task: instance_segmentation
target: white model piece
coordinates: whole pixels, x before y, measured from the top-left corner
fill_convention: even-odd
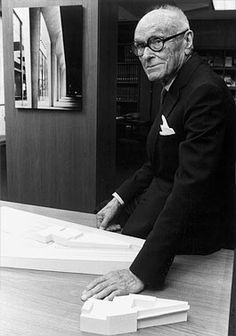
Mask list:
[[[31,238],[40,242],[45,243],[52,243],[52,242],[63,245],[63,246],[68,247],[80,248],[85,247],[102,248],[107,249],[111,248],[112,249],[130,249],[132,244],[125,242],[117,241],[113,239],[106,239],[105,241],[101,241],[101,237],[100,232],[98,235],[98,230],[96,230],[96,233],[89,233],[85,234],[81,231],[74,229],[63,227],[58,226],[54,226],[46,229],[35,232],[31,235]]]
[[[187,311],[189,310],[189,306],[187,302],[183,301],[162,299],[151,296],[132,294],[128,296],[115,297],[113,301],[123,305],[129,306],[131,308],[135,308],[138,314],[137,319],[137,329],[148,327],[165,324],[174,323],[187,320]]]
[[[65,229],[59,226],[53,226],[46,229],[34,232],[32,235],[32,239],[34,239],[40,242],[45,243],[49,243],[54,241],[54,237],[56,236],[56,233],[61,231]]]
[[[118,302],[114,303],[113,301],[100,300],[91,298],[85,302],[81,309],[80,322],[80,330],[88,332],[106,335],[110,335],[119,334],[137,331],[137,310],[123,305]]]
[[[1,207],[1,228],[0,261],[2,267],[10,267],[43,270],[93,274],[103,274],[110,271],[129,267],[144,243],[144,240],[138,238],[127,236],[61,220],[35,214],[25,211],[13,209],[9,207]]]
[[[161,325],[187,321],[187,312],[189,308],[188,302],[182,301],[161,299],[150,296],[135,294],[130,294],[125,296],[115,297],[112,302],[91,298],[85,302],[81,310],[80,321],[80,329],[83,331],[100,334],[109,335],[119,334],[138,331],[137,329]]]
[[[57,226],[53,226],[46,229],[35,232],[32,234],[31,238],[43,243],[50,243],[54,242],[66,246],[70,246],[69,242],[72,240],[77,240],[77,238],[82,236],[83,234],[81,231],[69,228]]]

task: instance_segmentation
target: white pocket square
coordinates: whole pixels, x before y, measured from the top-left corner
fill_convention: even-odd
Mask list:
[[[164,123],[160,125],[161,131],[160,130],[159,134],[164,136],[171,135],[175,134],[175,133],[174,129],[169,127],[166,119],[164,115],[161,116],[162,120],[162,123]]]

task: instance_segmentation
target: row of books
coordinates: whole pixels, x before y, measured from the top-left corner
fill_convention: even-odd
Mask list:
[[[139,77],[139,66],[136,64],[118,64],[117,73],[117,80],[120,81],[137,81]]]
[[[201,56],[210,66],[217,67],[236,67],[236,56],[232,56],[214,55],[201,55]]]
[[[117,87],[117,101],[137,101],[138,97],[138,92],[137,87],[135,87],[131,86],[131,87],[126,86],[124,87]]]

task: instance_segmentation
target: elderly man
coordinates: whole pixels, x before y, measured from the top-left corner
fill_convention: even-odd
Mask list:
[[[231,94],[224,83],[193,51],[193,33],[190,29],[188,20],[182,11],[176,7],[165,5],[150,11],[138,23],[135,32],[133,50],[138,57],[149,80],[162,82],[165,93],[160,109],[147,138],[147,153],[148,161],[129,179],[122,184],[113,195],[113,199],[97,214],[98,227],[102,229],[112,228],[112,221],[119,212],[132,208],[133,210],[123,228],[123,234],[146,238],[144,245],[129,269],[112,272],[98,278],[87,286],[82,295],[82,301],[92,296],[112,300],[114,296],[140,292],[146,287],[157,287],[162,285],[175,254],[208,254],[220,249],[225,244],[230,233],[230,223],[232,219],[234,181],[235,133],[235,105]]]

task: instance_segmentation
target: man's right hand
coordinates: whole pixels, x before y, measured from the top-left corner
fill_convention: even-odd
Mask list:
[[[116,198],[113,198],[107,205],[98,212],[96,216],[97,222],[96,221],[97,228],[104,230],[114,231],[118,231],[121,228],[119,224],[112,224],[111,221],[118,212],[119,208],[122,206]]]

